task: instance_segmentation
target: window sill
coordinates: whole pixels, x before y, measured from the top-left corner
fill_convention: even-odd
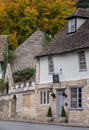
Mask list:
[[[76,111],[83,111],[83,108],[72,108],[68,109],[71,111],[75,110]]]
[[[83,72],[88,70],[86,69],[83,69],[79,70],[79,72]]]
[[[40,104],[40,106],[48,106],[49,104],[50,103],[46,104]]]
[[[53,72],[49,72],[48,75],[53,75],[55,73]]]
[[[76,29],[75,31],[69,31],[67,32],[68,36],[70,34],[76,33]]]

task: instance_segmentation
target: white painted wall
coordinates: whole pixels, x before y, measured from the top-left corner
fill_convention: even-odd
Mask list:
[[[79,29],[81,25],[85,23],[86,19],[81,18],[77,18],[77,29]]]
[[[71,53],[63,55],[53,57],[54,65],[54,70],[56,75],[58,72],[60,80],[61,81],[77,80],[82,79],[89,78],[89,50],[85,52],[86,59],[87,71],[80,72],[79,69],[79,63],[78,56],[77,52],[73,53]],[[48,69],[48,61],[47,57],[43,57],[45,58],[41,58],[40,61],[40,83],[48,83],[53,82],[52,79],[52,74],[49,74]],[[62,74],[59,74],[60,73],[60,69],[62,68]]]

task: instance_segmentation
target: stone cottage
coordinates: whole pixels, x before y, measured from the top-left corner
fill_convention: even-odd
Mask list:
[[[54,120],[59,121],[60,121],[61,115],[61,110],[63,105],[66,111],[67,117],[68,122],[77,122],[82,123],[89,124],[89,9],[86,9],[78,8],[73,14],[66,18],[67,22],[67,25],[60,31],[46,48],[36,56],[37,61],[36,68],[36,80],[38,96],[37,101],[38,119],[43,120],[44,120],[47,113],[48,107],[51,106],[54,118]]]
[[[43,47],[42,49],[42,40],[44,36],[44,34],[40,31],[38,30],[35,32],[26,40],[15,50],[16,59],[14,61],[12,65],[12,71],[15,72],[19,70],[22,70],[27,68],[29,67],[33,68],[31,67],[35,68],[35,63],[34,56],[41,51],[42,51]]]

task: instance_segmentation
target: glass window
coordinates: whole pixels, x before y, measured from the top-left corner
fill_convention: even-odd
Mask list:
[[[85,52],[83,51],[81,52],[79,52],[79,60],[80,72],[82,70],[86,70],[86,65]]]
[[[40,103],[43,104],[48,104],[49,102],[49,91],[41,91],[40,94]]]
[[[70,21],[69,19],[68,29],[68,33],[75,32],[76,30],[76,20],[75,19],[71,19]]]
[[[70,105],[72,109],[77,109],[82,108],[82,88],[78,87],[80,88],[75,87],[77,88],[70,88],[71,98],[71,105]]]
[[[48,57],[48,63],[49,73],[53,73],[54,71],[54,66],[52,57]]]

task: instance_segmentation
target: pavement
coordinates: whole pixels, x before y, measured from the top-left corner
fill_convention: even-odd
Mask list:
[[[20,122],[28,123],[39,124],[52,125],[64,126],[67,127],[65,126],[72,127],[80,127],[89,128],[89,124],[83,124],[82,122],[82,124],[78,122],[77,123],[73,123],[73,122],[70,123],[66,122],[68,123],[61,122],[63,123],[51,121],[51,122],[42,121],[32,120],[27,120],[13,119],[3,119],[0,121],[7,121]]]

